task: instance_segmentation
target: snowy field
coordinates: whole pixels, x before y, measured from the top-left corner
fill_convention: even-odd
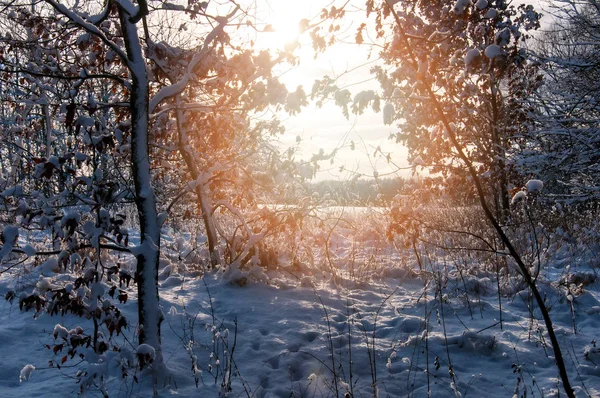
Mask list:
[[[464,274],[447,265],[447,257],[434,257],[420,273],[409,252],[399,254],[376,239],[368,239],[369,231],[361,231],[362,250],[350,243],[351,231],[342,229],[331,237],[330,256],[336,264],[346,260],[345,265],[335,272],[286,265],[266,271],[267,278],[232,279],[217,271],[204,274],[166,262],[160,277],[160,293],[165,319],[162,325],[163,354],[171,375],[168,385],[160,384],[155,393],[164,397],[215,397],[221,394],[236,397],[329,397],[333,396],[428,397],[469,397],[555,397],[564,395],[542,319],[527,290],[517,284],[503,288],[500,300],[494,273]],[[81,325],[87,334],[93,325],[85,319],[19,310],[18,300],[0,303],[0,350],[3,354],[0,376],[0,397],[60,397],[81,395],[81,372],[98,375],[87,379],[84,396],[102,396],[102,389],[110,397],[147,397],[153,394],[151,373],[130,367],[126,378],[113,360],[117,354],[109,350],[92,365],[56,347],[55,326],[59,322],[69,329]],[[569,263],[574,263],[571,252],[557,252],[538,283],[554,323],[577,396],[600,397],[600,289],[596,280],[574,294],[557,283]],[[137,346],[134,327],[137,316],[135,289],[130,287],[128,301],[119,307],[131,324],[111,342],[133,352]],[[40,273],[27,274],[3,273],[0,280],[0,294],[6,295],[17,281],[34,288]],[[350,272],[348,257],[353,255],[352,264],[368,264],[371,272]],[[588,260],[575,262],[581,275],[594,273]],[[316,251],[316,265],[324,264],[323,253]]]

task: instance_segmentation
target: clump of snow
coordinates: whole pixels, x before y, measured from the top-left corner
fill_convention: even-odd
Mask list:
[[[26,381],[30,378],[32,373],[35,368],[33,365],[29,364],[27,364],[21,369],[20,374],[20,382]]]
[[[466,54],[464,58],[465,65],[468,66],[470,65],[479,59],[480,59],[481,55],[480,51],[477,49],[470,49]]]
[[[523,191],[518,191],[513,197],[511,203],[514,204],[518,203],[525,200],[526,198],[526,193]]]
[[[17,239],[19,236],[19,228],[13,225],[7,225],[2,232],[2,241],[3,241],[5,245],[11,245],[11,246],[17,243]]]
[[[485,15],[486,18],[493,19],[497,17],[498,15],[498,13],[496,9],[492,8],[489,8]]]
[[[66,339],[69,333],[67,329],[60,324],[56,324],[54,328],[53,334],[54,338],[55,339],[59,338]]]
[[[254,264],[249,273],[254,279],[263,283],[268,283],[269,279],[267,275],[265,273],[263,268],[257,264]]]
[[[79,213],[75,212],[67,212],[69,213],[65,213],[61,220],[61,227],[65,227],[67,225],[71,222],[73,222],[77,225],[79,223],[81,219],[81,215]]]
[[[136,352],[136,354],[139,355],[143,356],[147,356],[152,360],[156,359],[156,355],[155,348],[147,344],[141,344],[137,347]]]
[[[536,193],[540,192],[543,188],[543,182],[540,180],[534,179],[527,181],[526,186],[527,192],[532,193]]]
[[[393,121],[395,110],[394,105],[390,103],[386,103],[386,104],[383,109],[383,120],[385,125],[391,125]]]
[[[503,54],[501,47],[495,44],[492,44],[487,47],[484,52],[485,56],[490,59],[500,56]]]
[[[147,344],[140,344],[136,350],[136,354],[138,359],[138,364],[141,370],[147,365],[150,364],[154,361],[156,357],[156,353],[155,348]]]
[[[104,283],[98,282],[91,284],[91,290],[90,297],[93,298],[100,298],[104,295],[105,291],[105,288],[103,284]]]
[[[71,268],[72,268],[78,265],[82,264],[83,261],[81,257],[78,253],[72,253],[69,261]]]
[[[505,28],[496,33],[495,40],[496,44],[500,46],[504,46],[509,44],[510,42],[511,37],[511,33],[509,29]]]
[[[120,352],[120,357],[130,365],[134,363],[134,358],[133,354],[129,348],[125,347],[121,347]]]
[[[24,192],[22,185],[15,185],[15,186],[8,188],[1,193],[0,192],[0,196],[7,197],[12,196],[16,197],[21,196],[25,193]]]
[[[470,5],[470,0],[458,0],[455,4],[453,9],[456,14],[458,15],[462,15]]]
[[[222,275],[222,282],[229,284],[236,284],[240,286],[244,286],[247,282],[248,278],[248,274],[246,272],[239,270],[239,259],[230,264]]]
[[[47,276],[51,276],[51,275],[60,271],[60,268],[57,257],[51,257],[38,267],[39,270],[42,275]]]
[[[0,251],[0,260],[10,254],[13,248],[17,241],[19,234],[18,227],[11,225],[7,225],[4,229],[1,234],[3,245]]]
[[[25,245],[23,248],[24,253],[29,257],[34,256],[37,252],[35,248],[30,245]]]
[[[36,284],[36,290],[39,294],[43,294],[50,290],[51,290],[57,287],[55,286],[49,278],[44,278],[41,274]]]

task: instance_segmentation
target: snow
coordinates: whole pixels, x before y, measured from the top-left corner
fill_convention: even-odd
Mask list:
[[[17,241],[17,239],[19,235],[19,230],[17,226],[11,225],[7,225],[2,232],[2,240],[4,244],[13,246]]]
[[[36,250],[35,248],[30,245],[25,245],[23,248],[24,253],[28,256],[30,257],[35,255],[37,251]]]
[[[500,46],[494,44],[487,46],[484,52],[485,56],[490,59],[500,56],[504,53],[503,52]]]
[[[511,33],[510,29],[507,27],[503,29],[496,33],[495,40],[496,44],[500,46],[505,46],[509,44],[510,42],[511,37]]]
[[[497,17],[498,15],[498,11],[494,8],[489,8],[485,15],[486,18],[493,19]]]
[[[476,4],[475,4],[478,9],[481,10],[485,9],[488,5],[488,1],[486,0],[478,0]]]
[[[545,337],[539,333],[544,328],[537,310],[531,320],[527,290],[516,285],[502,296],[499,306],[494,273],[462,276],[447,272],[443,294],[438,294],[434,283],[429,283],[425,295],[422,289],[430,276],[410,270],[417,269],[414,260],[374,243],[366,231],[364,240],[340,231],[332,236],[330,251],[340,260],[363,255],[352,251],[353,243],[358,241],[365,251],[378,246],[378,270],[372,269],[368,277],[358,278],[342,267],[335,276],[323,270],[311,273],[306,265],[302,273],[292,270],[270,270],[254,265],[247,272],[234,265],[226,276],[217,271],[203,275],[203,279],[187,275],[183,264],[163,263],[163,270],[169,269],[169,278],[161,286],[161,304],[165,311],[162,332],[163,351],[166,365],[173,374],[174,382],[169,386],[157,385],[159,396],[218,396],[221,391],[221,377],[214,383],[217,368],[220,375],[227,374],[228,355],[235,340],[234,360],[237,368],[232,374],[232,396],[244,395],[245,388],[259,398],[296,395],[331,396],[335,379],[341,397],[349,390],[356,396],[373,396],[374,387],[380,396],[427,396],[427,374],[432,396],[485,396],[489,398],[511,396],[517,385],[530,396],[557,396],[556,367]],[[123,346],[120,352],[109,351],[101,355],[80,346],[77,352],[87,354],[90,359],[72,368],[51,368],[36,372],[36,377],[30,380],[34,368],[46,368],[49,359],[59,363],[67,351],[39,350],[40,343],[52,346],[88,334],[93,326],[90,321],[69,315],[52,317],[43,314],[32,320],[31,312],[21,312],[8,302],[0,302],[0,335],[18,338],[19,344],[12,338],[0,340],[0,348],[5,356],[0,374],[0,397],[30,396],[63,397],[83,385],[93,397],[96,388],[105,389],[110,397],[152,396],[152,372],[136,372],[139,383],[123,383],[118,365],[135,363],[140,356],[150,365],[158,353],[148,343],[133,347],[125,341],[136,342],[137,297],[132,289],[129,301],[120,308],[131,325],[124,331],[127,340],[111,340]],[[600,326],[600,291],[592,284],[580,295],[564,292],[560,286],[543,280],[540,285],[543,294],[552,305],[551,314],[561,341],[567,346],[590,396],[600,395],[599,350],[595,344]],[[554,258],[547,273],[559,272],[563,260],[572,263],[572,254],[567,252]],[[82,285],[81,299],[103,294],[101,284],[92,283],[89,290]],[[12,276],[1,275],[0,292],[5,293],[13,280]],[[569,370],[579,395],[585,396],[573,366]],[[189,244],[184,238],[172,238],[179,251]],[[38,290],[52,288],[51,280],[39,279]],[[375,387],[371,386],[373,357],[377,368]],[[447,258],[432,259],[433,269],[447,262]],[[572,305],[575,310],[577,334],[573,333]],[[455,377],[449,377],[449,355]],[[107,299],[99,308],[108,309],[111,303]],[[72,379],[81,370],[79,385]],[[79,361],[67,359],[66,366]],[[498,323],[499,315],[503,320],[502,329]],[[197,388],[193,377],[200,379]]]
[[[45,262],[38,266],[38,270],[42,275],[46,276],[50,276],[59,271],[60,269],[58,261],[59,260],[55,257],[49,257]]]
[[[189,63],[185,74],[181,77],[179,81],[169,86],[161,88],[150,101],[149,106],[149,112],[152,113],[161,102],[167,98],[175,96],[183,91],[187,87],[188,83],[194,79],[194,70],[197,66],[205,57],[208,52],[209,52],[213,42],[223,30],[227,24],[229,19],[237,12],[236,8],[231,14],[225,17],[220,17],[218,21],[218,25],[214,27],[212,31],[206,35],[201,50],[197,52]]]
[[[58,339],[64,339],[66,340],[69,334],[68,330],[63,326],[60,324],[56,324],[53,331],[53,335],[55,340]]]
[[[147,355],[151,360],[155,359],[156,355],[156,353],[155,348],[147,344],[140,344],[137,348],[136,350],[136,354],[141,355]]]
[[[513,197],[511,201],[512,204],[515,204],[525,200],[527,196],[525,191],[518,191]]]
[[[476,48],[468,50],[464,58],[465,65],[468,66],[475,62],[476,61],[481,57],[481,52],[477,49]]]
[[[12,196],[16,197],[21,196],[25,193],[24,192],[22,185],[16,185],[12,187],[5,190],[1,193],[0,192],[0,196],[7,197]]]
[[[27,364],[21,369],[20,374],[20,379],[19,377],[20,382],[26,381],[30,379],[32,373],[35,368],[33,365],[29,364]]]
[[[470,0],[458,0],[455,4],[453,9],[456,14],[461,15],[464,13],[471,4]]]
[[[537,179],[534,179],[527,181],[526,186],[527,192],[532,193],[538,193],[542,190],[544,185],[542,181]]]
[[[7,225],[2,232],[1,235],[3,245],[0,249],[0,262],[5,258],[12,252],[13,248],[17,241],[19,234],[19,227],[12,225]]]

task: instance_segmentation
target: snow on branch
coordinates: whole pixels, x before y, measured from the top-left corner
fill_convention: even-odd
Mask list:
[[[129,65],[129,60],[124,51],[112,41],[106,37],[106,35],[95,25],[91,22],[85,20],[82,16],[63,5],[53,0],[44,0],[49,4],[58,12],[66,17],[74,23],[88,32],[98,37],[108,46],[125,62]]]
[[[169,86],[162,88],[151,100],[149,106],[149,113],[152,113],[159,103],[168,98],[172,97],[183,91],[193,76],[193,71],[197,64],[201,61],[208,51],[209,47],[219,34],[222,32],[229,21],[237,12],[239,10],[239,6],[237,6],[231,13],[224,17],[218,18],[218,24],[207,36],[201,50],[196,53],[188,65],[186,73],[183,76],[179,81]]]
[[[127,0],[115,0],[115,3],[121,8],[128,14],[131,16],[130,22],[134,23],[134,24],[138,22],[141,17],[137,20],[134,20],[135,17],[143,11],[143,10],[138,9],[131,1]],[[143,1],[140,1],[140,6],[142,2]]]

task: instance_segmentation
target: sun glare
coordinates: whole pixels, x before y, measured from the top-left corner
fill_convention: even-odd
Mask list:
[[[300,21],[305,17],[298,10],[288,7],[279,6],[278,8],[272,8],[264,22],[263,29],[258,35],[257,45],[266,47],[271,50],[283,50],[290,45],[298,40],[300,33]]]
[[[289,19],[281,21],[274,21],[277,23],[269,25],[272,27],[272,31],[268,33],[268,47],[275,49],[283,49],[287,46],[296,41],[300,34],[299,21],[291,16]]]

